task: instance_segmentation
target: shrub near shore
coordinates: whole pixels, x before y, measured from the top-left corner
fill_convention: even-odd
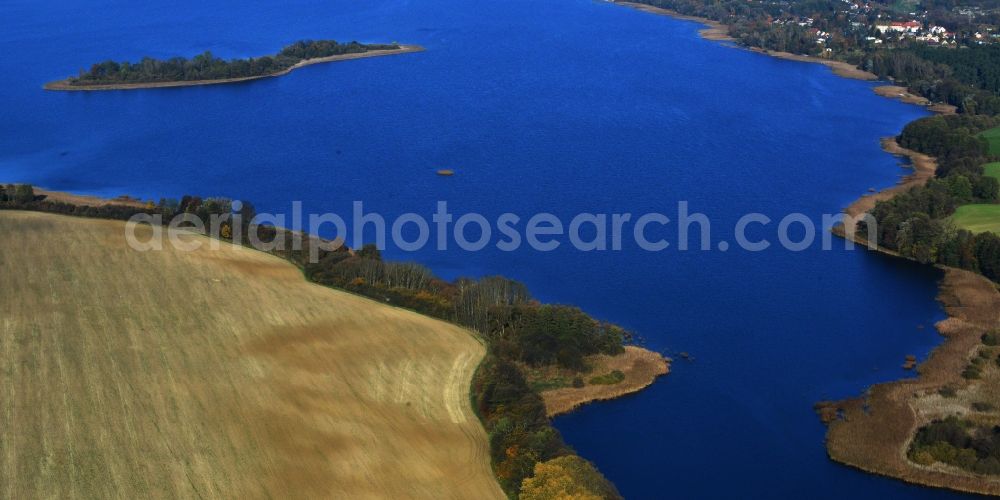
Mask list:
[[[980,381],[981,386],[960,392],[950,387],[938,391],[945,398],[952,400],[952,405],[967,405],[967,412],[959,416],[952,415],[933,420],[919,429],[909,447],[908,456],[915,463],[926,466],[939,463],[959,468],[976,474],[1000,476],[1000,420],[995,413],[1000,402],[994,390],[989,390],[1000,378],[1000,332],[995,330],[983,334],[980,339],[982,343],[977,349],[962,374],[963,378],[969,381]]]
[[[914,439],[909,452],[909,458],[920,465],[929,465],[939,462],[979,474],[1000,475],[1000,427],[985,428],[978,426],[972,422],[952,416],[945,419],[935,421],[919,430]]]

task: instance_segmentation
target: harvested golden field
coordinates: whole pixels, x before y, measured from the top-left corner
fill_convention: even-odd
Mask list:
[[[296,268],[276,257],[223,244],[220,250],[138,252],[126,248],[122,223],[21,212],[0,212],[0,469],[1,498],[302,498],[498,498],[503,496],[490,471],[487,438],[469,403],[469,382],[485,349],[463,328],[306,282]]]

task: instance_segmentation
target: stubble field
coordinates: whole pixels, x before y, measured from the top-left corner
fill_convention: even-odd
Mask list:
[[[485,350],[471,334],[457,326],[307,283],[297,269],[280,259],[250,250],[223,245],[221,250],[139,252],[126,248],[122,223],[21,212],[0,212],[0,493],[2,498],[229,498],[242,497],[413,498],[491,498],[503,496],[490,471],[487,438],[469,403],[469,380]]]

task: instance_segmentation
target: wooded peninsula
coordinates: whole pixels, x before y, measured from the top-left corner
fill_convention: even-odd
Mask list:
[[[145,57],[139,62],[118,62],[111,60],[93,64],[88,71],[81,70],[78,76],[48,83],[43,87],[48,90],[118,90],[232,83],[283,75],[303,66],[352,59],[422,51],[422,47],[413,45],[387,44],[362,44],[355,41],[343,44],[333,40],[301,40],[285,47],[275,55],[252,58],[227,60],[214,56],[209,50],[192,58],[176,57],[164,60]]]

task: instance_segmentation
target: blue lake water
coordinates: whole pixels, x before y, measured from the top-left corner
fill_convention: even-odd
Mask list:
[[[579,212],[675,213],[678,200],[712,217],[713,241],[725,240],[739,215],[760,211],[775,220],[762,234],[773,239],[776,221],[789,212],[834,213],[870,187],[891,185],[902,172],[896,160],[880,151],[877,138],[894,134],[925,111],[874,96],[869,83],[839,79],[822,66],[778,60],[699,39],[696,25],[589,0],[462,2],[453,0],[285,1],[182,0],[167,2],[5,0],[0,6],[0,117],[0,179],[86,193],[157,198],[192,193],[250,199],[262,210],[287,211],[291,200],[303,200],[307,210],[348,213],[354,199],[389,217],[410,211],[429,215],[441,199],[456,213],[551,212],[568,219]],[[811,409],[815,401],[859,395],[869,384],[905,376],[899,367],[907,353],[924,356],[941,340],[930,325],[944,316],[935,302],[935,271],[860,251],[684,251],[644,252],[629,244],[620,252],[578,252],[565,245],[552,252],[386,251],[391,258],[417,260],[446,277],[502,274],[524,281],[541,300],[573,304],[638,332],[650,347],[670,353],[689,351],[694,360],[674,362],[672,373],[638,395],[590,406],[555,421],[570,444],[599,466],[630,498],[786,496],[825,498],[900,496],[935,498],[957,495],[867,475],[828,461],[823,445],[824,430]],[[266,55],[301,37],[423,44],[428,52],[308,67],[281,78],[236,85],[127,92],[45,93],[40,86],[98,60],[193,55],[207,49],[224,58]],[[445,166],[459,171],[452,179],[433,175]]]

